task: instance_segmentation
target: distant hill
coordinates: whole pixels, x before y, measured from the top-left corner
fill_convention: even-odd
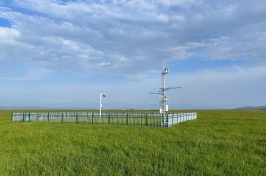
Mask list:
[[[243,107],[240,107],[235,109],[241,109],[246,110],[253,109],[262,110],[266,110],[266,106],[247,106]]]
[[[78,107],[50,107],[34,106],[0,106],[0,110],[83,110],[87,109],[92,110],[97,110],[94,108]]]
[[[0,110],[43,110],[48,109],[50,108],[35,106],[0,106]]]

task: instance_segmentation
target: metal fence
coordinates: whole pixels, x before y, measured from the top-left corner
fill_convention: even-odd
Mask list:
[[[54,122],[67,123],[101,124],[105,124],[128,125],[149,126],[166,127],[170,127],[174,125],[188,120],[192,120],[197,118],[197,112],[187,113],[170,113],[163,117],[162,114],[156,113],[147,113],[139,112],[123,113],[119,112],[105,113],[100,114],[97,112],[41,112],[35,113],[37,112],[30,112],[28,113],[12,113],[12,121],[23,122]]]

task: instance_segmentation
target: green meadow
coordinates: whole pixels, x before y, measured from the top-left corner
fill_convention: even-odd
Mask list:
[[[223,110],[197,111],[198,117],[196,120],[186,121],[169,128],[161,128],[145,126],[126,126],[95,124],[91,125],[87,124],[56,123],[46,122],[11,122],[11,111],[7,111],[1,110],[0,115],[0,175],[109,175],[266,175],[266,111],[258,110],[251,111],[243,110]]]

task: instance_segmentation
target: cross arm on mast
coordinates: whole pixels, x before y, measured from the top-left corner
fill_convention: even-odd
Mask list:
[[[166,87],[165,90],[174,89],[183,88],[181,87]]]

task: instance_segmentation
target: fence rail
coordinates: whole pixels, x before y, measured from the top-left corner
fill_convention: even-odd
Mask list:
[[[166,117],[163,117],[162,114],[156,113],[145,113],[141,112],[127,113],[114,112],[110,113],[104,113],[100,114],[97,112],[42,112],[38,113],[34,112],[30,112],[28,113],[12,113],[12,121],[23,122],[52,122],[71,123],[75,123],[98,124],[106,124],[129,125],[153,126],[162,127],[170,127],[174,125],[188,120],[192,120],[197,118],[197,112],[187,113],[172,113],[166,114]]]

